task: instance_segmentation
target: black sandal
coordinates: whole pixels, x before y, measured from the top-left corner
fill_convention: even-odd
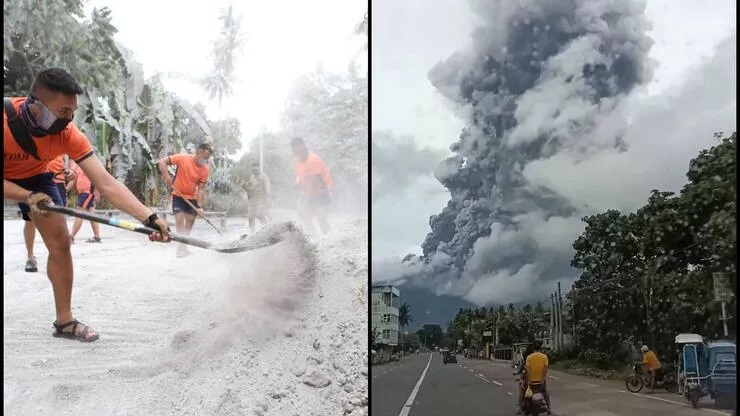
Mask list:
[[[62,325],[58,324],[55,320],[53,324],[56,330],[53,334],[54,337],[71,339],[83,342],[91,342],[96,341],[100,336],[96,333],[88,338],[88,336],[92,331],[90,327],[82,323],[75,319]],[[84,328],[78,336],[77,332],[77,326],[81,326]],[[63,330],[72,325],[72,332],[67,332]]]

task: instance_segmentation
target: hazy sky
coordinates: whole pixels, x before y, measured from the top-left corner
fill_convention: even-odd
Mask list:
[[[525,173],[529,180],[551,187],[579,204],[587,204],[598,209],[632,209],[644,203],[650,189],[677,190],[684,182],[689,160],[701,149],[713,145],[712,133],[718,130],[730,131],[735,128],[735,40],[727,41],[736,28],[734,3],[699,0],[647,0],[647,16],[654,28],[649,34],[655,42],[649,56],[657,62],[653,80],[644,91],[630,98],[630,112],[634,124],[628,132],[630,151],[618,156],[607,152],[577,166],[566,157],[535,161]],[[467,2],[456,0],[372,0],[372,128],[415,136],[418,147],[432,147],[444,150],[457,139],[464,122],[452,115],[449,105],[436,93],[426,74],[438,62],[446,59],[456,50],[466,50],[477,18],[467,7]],[[373,204],[372,260],[374,264],[401,257],[409,252],[420,253],[419,246],[429,229],[428,218],[441,210],[449,198],[443,188],[428,177],[420,177],[408,184],[404,192],[380,199]],[[568,247],[572,242],[573,226],[569,225],[553,230],[562,234],[539,237]],[[409,155],[399,155],[397,163],[402,165]]]
[[[320,61],[326,70],[343,72],[364,41],[353,37],[355,26],[366,12],[367,4],[364,0],[318,0],[307,2],[292,0],[273,0],[256,2],[233,2],[236,13],[243,16],[242,26],[246,41],[237,69],[238,82],[233,97],[225,100],[219,110],[217,103],[210,103],[201,88],[183,81],[169,80],[165,85],[172,91],[194,103],[199,101],[208,104],[208,117],[234,116],[240,119],[244,145],[263,128],[275,128],[286,96],[294,80],[302,74],[314,70]],[[95,7],[109,7],[113,12],[113,23],[119,30],[117,40],[134,51],[136,60],[143,64],[146,77],[158,72],[178,72],[193,76],[201,76],[211,70],[210,54],[212,41],[217,37],[220,25],[218,18],[220,9],[229,5],[230,1],[222,0],[194,3],[170,0],[147,1],[139,0],[90,0],[87,6],[88,13]]]

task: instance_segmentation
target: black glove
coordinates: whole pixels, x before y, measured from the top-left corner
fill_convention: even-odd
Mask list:
[[[169,239],[169,232],[170,230],[168,225],[164,219],[158,217],[157,213],[154,213],[146,219],[143,223],[145,226],[156,230],[160,233],[165,241]]]

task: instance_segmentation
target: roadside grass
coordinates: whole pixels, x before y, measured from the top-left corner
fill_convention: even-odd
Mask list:
[[[602,368],[592,363],[575,360],[561,360],[550,364],[551,369],[575,375],[586,376],[599,379],[608,380],[614,380],[621,381],[626,379],[632,372],[631,367],[627,364],[621,363],[617,363],[609,368]]]

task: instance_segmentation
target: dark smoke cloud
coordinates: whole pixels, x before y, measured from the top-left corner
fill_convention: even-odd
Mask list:
[[[568,0],[532,1],[476,0],[469,3],[481,20],[481,25],[473,32],[473,49],[457,53],[431,70],[428,77],[439,92],[460,106],[468,122],[459,139],[450,147],[454,154],[437,167],[436,176],[450,193],[450,199],[443,211],[430,219],[431,231],[423,243],[423,272],[410,268],[406,276],[419,284],[481,304],[525,300],[546,294],[552,287],[537,282],[574,279],[575,273],[568,265],[572,255],[570,245],[582,228],[579,218],[586,209],[548,187],[530,182],[523,173],[530,162],[550,158],[566,150],[576,160],[585,159],[605,149],[625,150],[623,138],[626,125],[622,104],[626,95],[651,78],[651,64],[646,56],[653,42],[645,33],[651,28],[644,15],[644,1]]]
[[[372,175],[372,196],[373,202],[392,194],[402,194],[410,185],[414,184],[420,179],[431,179],[438,163],[446,157],[447,153],[433,148],[419,146],[411,136],[402,136],[398,137],[388,131],[375,131],[372,135],[372,159],[371,163]],[[437,185],[433,191],[438,192]]]

